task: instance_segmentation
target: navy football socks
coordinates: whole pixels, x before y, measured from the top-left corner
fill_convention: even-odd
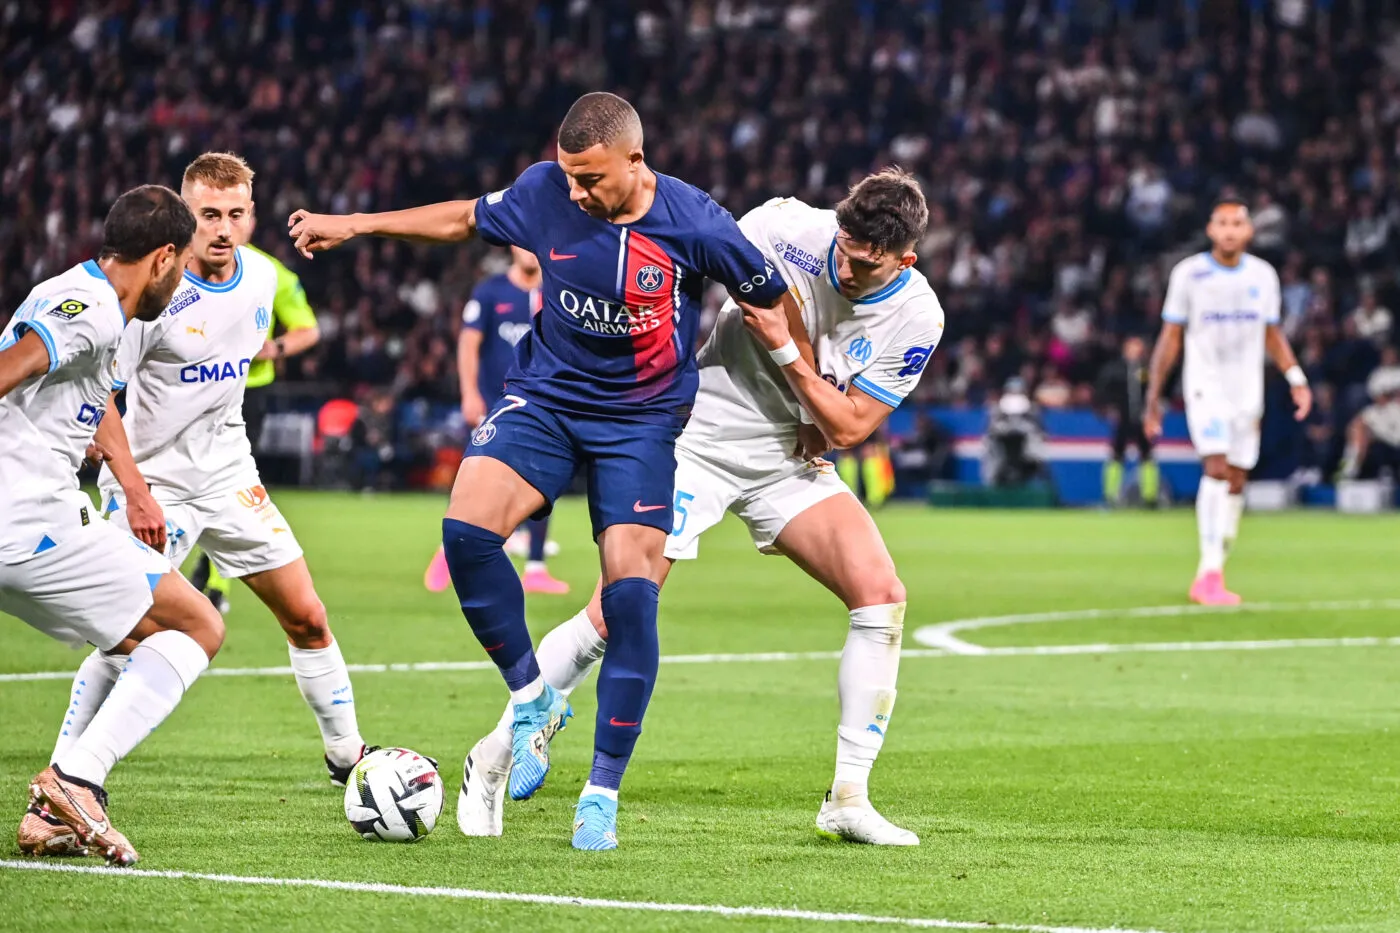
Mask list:
[[[641,730],[641,725],[656,679],[659,662],[657,623],[659,586],[646,578],[633,577],[615,581],[602,590],[602,609],[609,633],[597,685],[598,708],[595,729],[595,755],[589,781],[593,786],[617,790]]]
[[[463,612],[474,634],[498,667],[511,690],[520,690],[541,676],[525,618],[523,589],[513,564],[502,548],[506,539],[481,527],[445,517],[442,524],[444,551],[453,584]],[[652,611],[654,642],[655,600],[653,596]]]
[[[545,553],[548,527],[548,517],[539,519],[533,519],[527,522],[529,541],[528,561],[541,562],[547,557]]]

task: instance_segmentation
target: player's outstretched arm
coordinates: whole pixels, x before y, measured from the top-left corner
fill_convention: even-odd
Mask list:
[[[764,308],[740,302],[746,325],[766,351],[780,351],[778,357],[783,373],[799,402],[832,445],[838,448],[847,448],[861,444],[894,409],[856,388],[844,393],[821,377],[815,370],[809,339],[805,353],[797,346],[791,322],[796,319],[798,328],[801,324],[792,295],[786,293],[780,303],[772,308]],[[785,361],[781,357],[781,349],[793,342],[796,356]],[[805,328],[801,335],[806,338]]]
[[[0,352],[0,398],[4,397],[25,381],[33,377],[41,375],[49,370],[51,361],[47,347],[38,333],[31,330],[23,335],[17,342]]]
[[[446,243],[463,241],[472,237],[476,230],[476,199],[443,202],[402,210],[376,213],[343,215],[315,214],[302,209],[294,212],[288,219],[289,235],[294,239],[297,250],[309,260],[313,253],[335,248],[357,236],[373,236],[403,239],[424,243]]]
[[[1302,421],[1308,417],[1312,407],[1312,395],[1306,375],[1300,366],[1286,336],[1278,325],[1272,324],[1266,326],[1266,350],[1289,384],[1292,397],[1295,407],[1295,420]]]
[[[1182,345],[1184,328],[1180,323],[1164,322],[1152,354],[1149,367],[1149,378],[1143,422],[1144,431],[1149,439],[1155,439],[1161,434],[1162,426],[1161,394],[1180,353]]]
[[[105,416],[99,421],[94,440],[105,453],[105,458],[113,475],[121,486],[126,500],[127,521],[133,536],[154,549],[164,552],[166,544],[166,526],[163,511],[152,495],[135,461],[116,403],[116,392],[109,397]]]

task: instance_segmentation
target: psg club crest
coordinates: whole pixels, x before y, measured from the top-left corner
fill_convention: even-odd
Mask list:
[[[657,291],[662,285],[664,281],[664,274],[661,268],[653,264],[648,264],[639,269],[635,277],[638,288],[644,292],[651,293]]]
[[[488,422],[483,424],[473,432],[471,442],[473,446],[482,446],[490,442],[494,437],[496,433],[496,428],[494,424]]]

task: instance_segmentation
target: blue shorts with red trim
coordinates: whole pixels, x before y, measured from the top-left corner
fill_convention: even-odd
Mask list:
[[[684,425],[627,421],[557,411],[515,393],[503,396],[472,434],[463,457],[487,456],[506,464],[546,498],[546,506],[533,517],[548,515],[558,497],[567,491],[580,468],[586,470],[589,509],[594,539],[606,528],[618,524],[640,524],[671,533],[675,467],[675,443]]]

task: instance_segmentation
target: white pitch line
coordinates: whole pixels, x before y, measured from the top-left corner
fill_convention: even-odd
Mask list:
[[[1022,647],[993,649],[959,639],[954,633],[1008,625],[1120,618],[1128,619],[1293,611],[1361,611],[1381,609],[1400,609],[1400,599],[1364,599],[1278,603],[1249,603],[1234,607],[1212,607],[1184,604],[1149,607],[1121,608],[1098,608],[965,618],[920,627],[912,635],[919,644],[953,654],[965,655],[1010,654],[1057,654],[1098,653],[1099,646],[1056,646],[1054,651]],[[1240,650],[1296,647],[1355,647],[1364,645],[1354,639],[1295,639],[1270,641],[1232,643]],[[1182,642],[1147,645],[1117,644],[1109,651],[1223,650],[1213,642]],[[1198,644],[1212,646],[1200,648],[1189,647],[1167,648],[1167,644],[1188,646]]]
[[[0,860],[0,869],[42,871],[106,876],[114,878],[139,878],[196,881],[236,885],[321,889],[361,893],[518,903],[548,906],[639,911],[678,914],[706,914],[737,918],[764,918],[826,923],[859,923],[946,930],[998,930],[1019,933],[1160,933],[1117,928],[1098,928],[1011,924],[929,918],[915,918],[793,909],[617,900],[556,895],[489,891],[462,888],[411,886],[372,882],[359,882],[117,868],[36,861]]]
[[[1359,611],[1378,609],[1400,609],[1400,599],[1259,603],[1229,608],[1182,605],[1112,609],[1101,608],[967,618],[919,627],[911,637],[925,648],[905,648],[902,658],[938,658],[954,656],[1038,656],[1117,653],[1380,647],[1400,646],[1400,638],[1363,637],[1351,638],[1301,638],[1295,639],[988,647],[960,640],[953,632],[1007,625],[1116,618],[1142,618],[1308,610]],[[841,653],[836,651],[717,653],[661,656],[662,664],[750,663],[840,660]],[[496,669],[489,660],[346,665],[349,672],[358,674],[391,673],[474,672]],[[204,676],[229,677],[292,676],[290,666],[262,667],[210,668]],[[45,671],[0,674],[0,683],[73,679],[74,671]]]
[[[814,652],[768,652],[752,653],[671,655],[660,658],[663,664],[753,663],[799,661],[826,661],[839,660],[841,653],[834,651]],[[351,673],[477,672],[497,669],[491,661],[461,661],[457,662],[429,662],[374,664],[347,664],[347,670]],[[294,673],[289,666],[231,668],[211,667],[203,676],[241,677],[290,676]],[[75,671],[43,671],[0,674],[0,683],[13,682],[59,680],[71,680]],[[947,652],[925,649],[910,649],[901,653],[903,657],[925,657],[942,656]]]

